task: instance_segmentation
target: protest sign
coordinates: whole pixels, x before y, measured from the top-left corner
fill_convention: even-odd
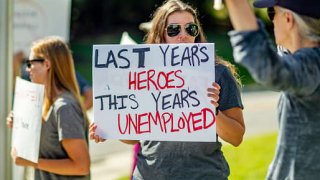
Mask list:
[[[18,156],[36,163],[38,162],[38,157],[40,140],[41,126],[41,121],[42,109],[44,93],[44,86],[27,81],[17,77],[16,80],[14,99],[14,105],[13,109],[14,117],[13,125],[12,142],[12,147],[16,149],[17,155]]]
[[[195,141],[212,142],[216,141],[215,107],[210,103],[210,99],[207,96],[207,88],[211,86],[215,79],[214,68],[214,44],[206,43],[199,44],[172,44],[126,45],[93,45],[93,80],[94,102],[94,121],[97,125],[97,134],[106,139],[156,140],[175,141]]]

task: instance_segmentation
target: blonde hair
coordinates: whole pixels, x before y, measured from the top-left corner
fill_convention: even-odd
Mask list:
[[[196,10],[189,5],[179,0],[166,0],[162,6],[158,7],[153,16],[151,23],[152,24],[151,28],[146,35],[145,39],[145,43],[150,44],[156,44],[165,43],[164,33],[167,23],[168,16],[175,12],[181,12],[183,11],[188,12],[193,15],[194,21],[198,26],[199,28],[199,34],[195,39],[195,43],[206,43],[207,41],[203,31],[203,29],[198,18],[198,14]],[[234,65],[233,65],[229,62],[224,60],[220,57],[216,56],[215,58],[217,64],[221,64],[226,66],[230,71],[234,77],[239,86],[241,87],[241,81]]]
[[[55,99],[58,95],[57,89],[60,90],[65,90],[70,92],[74,97],[79,104],[82,110],[83,115],[87,120],[87,117],[83,106],[80,100],[80,93],[75,74],[75,71],[73,59],[71,52],[67,45],[61,39],[57,37],[47,37],[34,42],[31,48],[31,52],[32,51],[36,57],[43,58],[51,62],[51,67],[49,70],[49,77],[46,89],[45,90],[45,95],[42,115],[43,119],[46,117],[50,107],[54,102]]]

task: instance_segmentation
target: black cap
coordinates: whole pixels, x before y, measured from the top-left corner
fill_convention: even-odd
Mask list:
[[[272,7],[277,5],[278,6],[291,10],[301,15],[310,16],[308,17],[316,18],[320,18],[320,0],[257,0],[252,4],[257,8],[267,8]]]

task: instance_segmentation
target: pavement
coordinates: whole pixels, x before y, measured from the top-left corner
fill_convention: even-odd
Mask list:
[[[133,146],[124,144],[116,140],[109,140],[105,142],[97,144],[93,142],[90,143],[90,148],[92,160],[91,171],[91,180],[116,180],[127,176],[128,178],[132,168],[133,150]],[[267,133],[276,132],[278,128],[277,124],[276,109],[278,99],[280,94],[276,92],[268,91],[257,91],[253,92],[242,92],[242,98],[244,106],[244,116],[246,128],[246,132],[244,138],[245,139],[249,137],[255,136]]]

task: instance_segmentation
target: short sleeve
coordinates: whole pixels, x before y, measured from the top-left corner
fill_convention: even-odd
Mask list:
[[[243,110],[243,106],[241,98],[239,86],[231,73],[225,66],[221,65],[216,65],[216,82],[220,85],[221,89],[220,90],[219,105],[218,109],[221,111],[227,110],[236,107],[242,108]]]
[[[64,139],[85,139],[85,130],[84,128],[85,120],[81,113],[75,109],[72,104],[67,104],[65,105],[60,107],[57,113],[58,128],[59,140],[60,141]]]

